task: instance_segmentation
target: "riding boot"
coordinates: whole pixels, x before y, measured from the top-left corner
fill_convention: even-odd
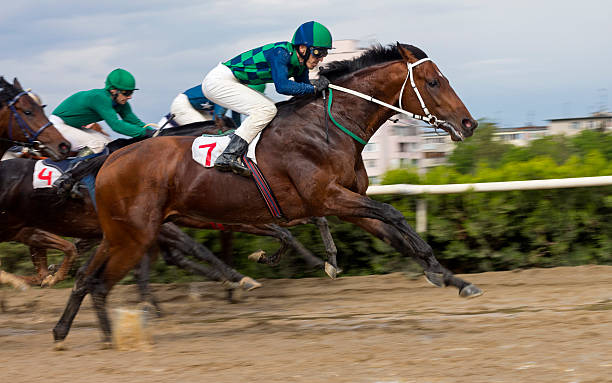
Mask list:
[[[239,175],[246,177],[251,177],[252,173],[243,163],[242,159],[248,148],[248,143],[238,135],[234,134],[231,139],[228,145],[225,149],[223,153],[219,156],[215,162],[214,167],[220,171],[224,172],[231,171]]]
[[[53,187],[57,189],[57,194],[62,197],[66,195],[70,192],[73,198],[83,197],[82,196],[78,189],[78,181],[87,174],[97,175],[97,172],[105,160],[109,156],[104,152],[93,155],[95,154],[90,149],[86,147],[79,152],[78,157],[83,157],[87,156],[90,157],[82,160],[69,170],[65,172],[53,183]]]

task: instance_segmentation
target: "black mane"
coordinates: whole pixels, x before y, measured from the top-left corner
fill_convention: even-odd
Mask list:
[[[3,106],[12,100],[15,96],[21,92],[21,89],[18,89],[4,79],[4,77],[0,76],[0,106]]]
[[[389,45],[385,47],[379,44],[371,47],[360,56],[353,59],[332,62],[323,67],[319,73],[323,75],[333,82],[335,80],[343,76],[354,72],[364,68],[378,64],[403,59],[396,45]],[[414,46],[405,44],[401,44],[402,47],[409,50],[419,60],[428,56],[422,50]]]

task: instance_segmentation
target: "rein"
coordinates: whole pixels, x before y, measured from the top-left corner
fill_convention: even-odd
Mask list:
[[[49,126],[53,125],[53,123],[49,121],[36,131],[32,130],[19,114],[14,104],[23,96],[29,93],[25,91],[23,91],[16,95],[8,104],[9,109],[27,141],[28,142],[24,142],[13,140],[12,131],[13,119],[9,119],[8,134],[9,139],[0,138],[0,140],[27,147],[34,147],[41,149],[45,147],[41,142],[37,140],[38,136]]]
[[[332,84],[329,84],[329,99],[326,111],[333,123],[340,129],[361,144],[365,145],[368,143],[338,123],[331,114],[332,94],[333,89],[359,97],[363,99],[380,105],[410,117],[411,118],[420,120],[428,123],[436,128],[445,123],[445,121],[439,119],[430,113],[424,102],[422,97],[414,81],[413,68],[426,61],[431,61],[430,58],[424,58],[413,63],[407,63],[408,72],[400,91],[399,100],[399,108],[395,106],[382,101],[357,91],[347,88]],[[402,97],[409,78],[410,83],[423,109],[424,115],[418,115],[404,110],[402,106]]]

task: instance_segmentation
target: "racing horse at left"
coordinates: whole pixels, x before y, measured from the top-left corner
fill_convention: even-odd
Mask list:
[[[52,124],[44,113],[43,107],[31,97],[29,92],[24,90],[18,80],[14,78],[13,85],[0,76],[0,159],[11,146],[19,145],[36,151],[45,156],[57,161],[65,159],[70,153],[71,145]]]
[[[421,119],[447,132],[455,142],[471,136],[478,125],[435,63],[419,48],[401,43],[388,47],[375,46],[356,59],[332,63],[319,73],[332,80],[326,99],[315,95],[296,97],[277,105],[278,113],[262,133],[256,152],[257,159],[290,225],[308,217],[333,215],[357,225],[389,244],[402,254],[411,257],[422,267],[427,280],[438,287],[451,286],[457,288],[461,297],[476,297],[484,293],[477,286],[455,275],[439,263],[430,247],[406,221],[402,213],[390,205],[366,197],[368,179],[361,153],[367,142],[388,119],[399,111]],[[85,296],[90,292],[105,344],[111,340],[111,326],[106,310],[106,297],[111,290],[144,256],[164,222],[182,223],[184,219],[229,223],[273,223],[278,221],[270,215],[255,186],[247,178],[203,168],[190,159],[193,140],[181,137],[158,137],[114,152],[100,170],[96,182],[98,215],[104,235],[102,243],[84,271],[76,281],[63,314],[53,330],[54,338],[59,347],[64,340]]]

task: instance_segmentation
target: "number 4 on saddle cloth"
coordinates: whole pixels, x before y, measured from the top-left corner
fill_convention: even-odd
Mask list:
[[[234,131],[229,131],[221,135],[203,135],[195,139],[192,145],[192,158],[198,163],[206,167],[213,167],[218,156],[221,155],[231,139],[230,135]],[[261,195],[273,217],[282,221],[287,221],[268,183],[257,165],[255,154],[255,148],[259,140],[261,134],[260,132],[250,144],[247,153],[243,158],[244,163],[251,171],[255,182]]]
[[[105,148],[102,152],[96,153],[81,157],[70,158],[62,161],[56,162],[49,159],[39,160],[35,164],[32,183],[33,189],[52,188],[55,181],[63,174],[67,171],[75,167],[80,162],[95,157],[108,154],[108,149]],[[95,177],[92,173],[80,178],[79,182],[86,187],[89,193],[91,200],[95,208]],[[78,187],[78,182],[75,186]]]

